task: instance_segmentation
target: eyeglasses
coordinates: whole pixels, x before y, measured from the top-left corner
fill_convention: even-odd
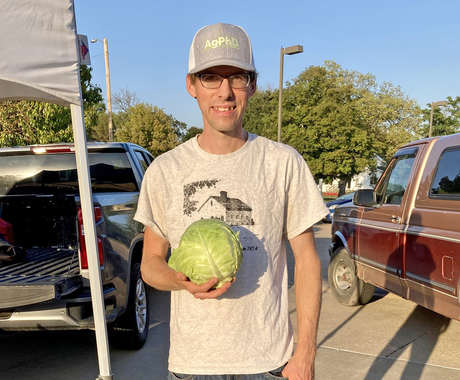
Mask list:
[[[252,77],[250,74],[236,74],[228,76],[224,76],[216,74],[200,74],[198,76],[203,87],[210,89],[216,89],[220,87],[224,78],[228,79],[230,86],[235,89],[242,89],[248,86]]]

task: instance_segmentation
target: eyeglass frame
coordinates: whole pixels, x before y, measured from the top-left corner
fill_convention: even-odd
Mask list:
[[[216,89],[220,88],[224,79],[226,79],[229,81],[229,85],[233,88],[238,89],[242,89],[247,88],[252,81],[254,81],[255,77],[255,73],[253,72],[249,72],[251,73],[238,73],[226,76],[221,75],[219,74],[211,73],[207,73],[195,74],[199,79],[202,86],[207,89]],[[204,75],[215,75],[221,78],[221,80],[218,87],[206,87],[203,83],[202,78],[200,78]],[[244,87],[233,87],[230,83],[230,78],[238,75],[244,75],[248,77],[248,81]]]

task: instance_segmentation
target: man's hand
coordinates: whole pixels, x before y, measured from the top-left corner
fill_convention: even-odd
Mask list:
[[[282,376],[287,378],[290,380],[315,380],[314,361],[314,357],[310,360],[305,360],[305,358],[299,359],[294,355],[288,363],[282,372]]]
[[[206,299],[214,299],[220,296],[226,292],[235,280],[235,278],[230,282],[224,283],[222,287],[218,289],[213,289],[213,287],[219,282],[219,278],[214,278],[203,284],[197,285],[192,282],[182,273],[178,272],[177,277],[180,282],[186,290],[190,292],[195,298],[203,300]]]

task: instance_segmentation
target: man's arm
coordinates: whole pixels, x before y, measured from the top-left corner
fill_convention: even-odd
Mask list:
[[[321,305],[322,288],[321,267],[321,263],[317,253],[314,236],[312,227],[305,231],[305,232],[290,240],[290,244],[294,254],[295,260],[295,288],[298,330],[298,340],[295,352],[288,364],[283,371],[283,376],[287,377],[291,380],[314,380],[314,366],[316,354],[316,343],[318,323]]]
[[[186,289],[196,298],[204,299],[209,298],[216,298],[225,293],[232,283],[228,282],[218,289],[210,290],[219,280],[215,278],[202,285],[197,285],[191,282],[183,273],[177,272],[173,269],[169,267],[166,261],[169,246],[169,242],[158,235],[146,226],[144,236],[143,258],[141,264],[141,271],[143,279],[147,284],[159,290],[172,291]]]

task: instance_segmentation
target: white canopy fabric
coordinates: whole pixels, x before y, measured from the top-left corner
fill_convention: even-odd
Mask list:
[[[73,0],[0,0],[0,101],[13,100],[33,100],[70,106],[72,119],[81,205],[89,263],[89,273],[100,374],[98,380],[113,380],[110,362],[105,314],[97,247],[95,224],[86,145],[86,140],[80,83],[78,43]]]
[[[0,0],[0,100],[32,100],[49,102],[67,106],[71,104],[82,105],[79,84],[79,78],[78,49],[76,37],[76,27],[73,0]]]

